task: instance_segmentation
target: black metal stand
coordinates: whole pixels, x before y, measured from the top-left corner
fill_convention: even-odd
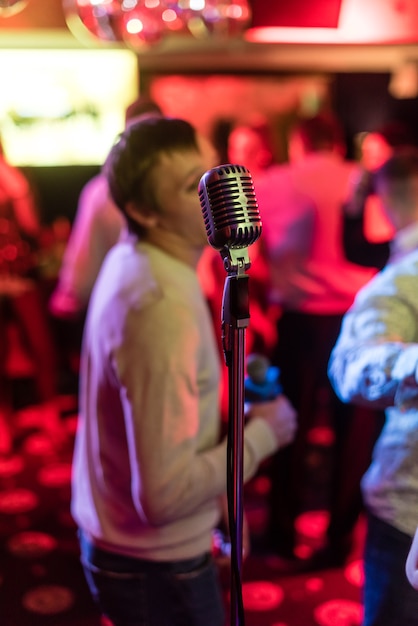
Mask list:
[[[245,355],[245,330],[249,323],[248,277],[244,272],[250,265],[246,248],[241,250],[226,250],[222,254],[228,274],[224,288],[222,311],[222,336],[225,361],[228,368],[229,392],[229,407],[227,477],[228,507],[229,524],[231,540],[231,626],[243,626],[244,620],[241,580],[243,537],[243,446]]]

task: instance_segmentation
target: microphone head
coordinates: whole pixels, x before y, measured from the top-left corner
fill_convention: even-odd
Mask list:
[[[242,165],[225,164],[208,171],[202,177],[200,181],[198,191],[209,244],[219,251],[225,248],[244,248],[255,242],[261,236],[262,226],[252,178],[248,169]]]

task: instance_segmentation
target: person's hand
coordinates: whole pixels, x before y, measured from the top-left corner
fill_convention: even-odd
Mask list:
[[[285,446],[292,442],[295,436],[297,427],[297,415],[295,410],[287,398],[283,395],[279,395],[275,400],[269,402],[255,403],[250,404],[248,408],[247,417],[256,417],[264,419],[270,426],[277,440],[278,446],[280,448]]]
[[[406,562],[406,574],[411,586],[418,590],[418,529],[417,527],[415,534]]]

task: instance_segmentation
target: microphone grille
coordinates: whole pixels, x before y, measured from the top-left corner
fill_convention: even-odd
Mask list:
[[[240,248],[249,246],[260,237],[262,226],[251,173],[244,165],[226,164],[217,167],[205,173],[202,177],[199,187],[199,195],[205,225],[209,243],[216,249],[220,249],[226,246],[233,248]]]

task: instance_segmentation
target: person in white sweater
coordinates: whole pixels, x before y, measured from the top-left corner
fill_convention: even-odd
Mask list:
[[[72,513],[79,528],[82,561],[90,589],[101,610],[116,626],[195,624],[199,626],[224,626],[224,607],[216,569],[211,554],[212,532],[219,522],[226,491],[227,463],[226,442],[220,439],[219,379],[220,363],[210,313],[197,276],[197,265],[207,240],[197,189],[202,174],[213,165],[214,152],[187,121],[154,116],[134,123],[126,129],[108,155],[104,170],[113,200],[125,216],[130,234],[114,246],[105,258],[90,300],[83,339],[80,376],[80,414],[73,462]],[[250,407],[249,418],[244,430],[244,480],[250,479],[265,458],[292,440],[296,429],[296,413],[286,398],[280,395],[275,401]]]

